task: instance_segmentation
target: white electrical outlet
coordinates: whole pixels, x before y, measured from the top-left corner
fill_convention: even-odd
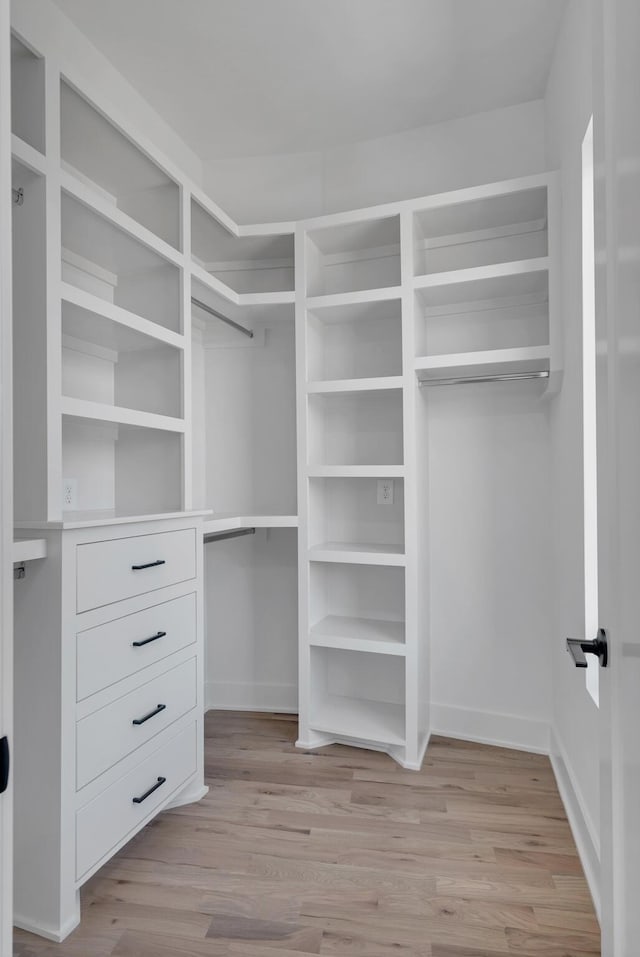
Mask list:
[[[77,478],[68,478],[63,480],[63,505],[62,503],[63,510],[77,510]]]
[[[377,505],[389,505],[393,504],[394,498],[394,485],[392,479],[379,479],[377,482]]]

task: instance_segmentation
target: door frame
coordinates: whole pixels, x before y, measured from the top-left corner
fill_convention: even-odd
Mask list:
[[[7,735],[11,746],[12,740],[13,694],[13,577],[12,570],[13,514],[12,402],[11,275],[11,218],[12,214],[11,167],[10,30],[10,0],[0,0],[0,225],[0,352],[0,736]],[[9,788],[0,798],[0,957],[9,957],[12,952],[13,901],[12,896],[13,866],[13,836],[12,789],[10,778]]]

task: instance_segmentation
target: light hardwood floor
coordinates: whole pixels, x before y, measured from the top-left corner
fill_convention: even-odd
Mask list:
[[[206,764],[210,794],[199,804],[165,813],[141,832],[84,887],[82,925],[61,946],[16,932],[15,957],[291,957],[312,954],[352,957],[588,957],[601,954],[599,930],[588,890],[547,757],[439,738],[431,740],[422,772],[402,771],[387,755],[335,746],[310,754],[295,750],[296,722],[291,716],[210,712],[206,724]]]

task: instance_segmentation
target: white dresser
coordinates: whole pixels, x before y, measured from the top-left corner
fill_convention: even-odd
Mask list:
[[[203,690],[202,513],[184,514],[133,522],[99,524],[77,521],[38,529],[38,535],[47,539],[48,559],[28,567],[28,580],[16,586],[15,670],[16,708],[15,763],[16,829],[15,924],[55,940],[62,940],[80,921],[79,887],[152,817],[168,806],[196,801],[206,794],[203,773]]]

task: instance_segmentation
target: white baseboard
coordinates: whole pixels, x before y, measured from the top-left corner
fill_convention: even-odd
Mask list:
[[[252,682],[241,683],[217,682],[207,682],[205,690],[205,710],[213,709],[247,711],[256,711],[294,713],[298,713],[298,697],[297,684],[279,684]]]
[[[52,927],[35,920],[28,919],[18,914],[14,914],[13,921],[14,927],[57,943],[63,942],[80,924],[80,912],[78,906],[78,913],[72,917],[68,918],[60,927]]]
[[[543,721],[504,714],[480,711],[452,706],[431,703],[431,733],[490,745],[545,754],[549,754],[549,725]]]
[[[571,769],[565,750],[560,740],[552,728],[551,739],[550,758],[558,787],[592,897],[595,910],[599,920],[601,916],[600,877],[600,857],[599,838]]]

